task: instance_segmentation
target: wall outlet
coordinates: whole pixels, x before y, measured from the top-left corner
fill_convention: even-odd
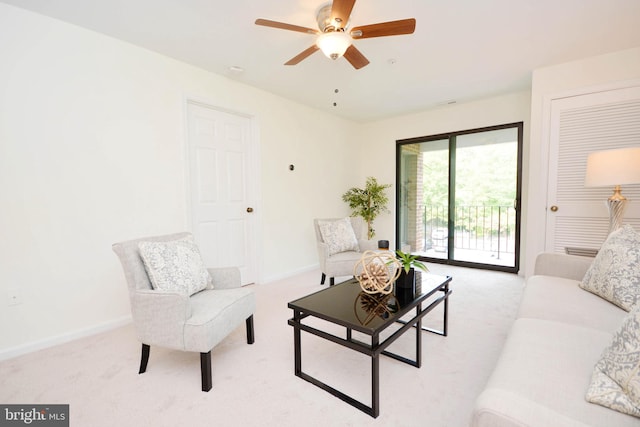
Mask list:
[[[12,288],[14,289],[10,289],[7,291],[8,297],[8,306],[13,306],[17,305],[22,304],[23,300],[22,299],[22,294],[20,290],[16,288]]]

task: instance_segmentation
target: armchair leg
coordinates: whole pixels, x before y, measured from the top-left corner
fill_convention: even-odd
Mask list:
[[[253,314],[246,319],[246,327],[247,343],[249,344],[253,344],[254,342],[254,333]]]
[[[145,344],[142,344],[141,362],[140,363],[139,374],[146,372],[146,370],[149,358],[150,350],[150,346]]]
[[[211,351],[205,353],[200,353],[201,368],[202,388],[202,392],[207,392],[211,390],[212,386],[212,381],[211,358]]]
[[[322,273],[321,279],[321,283],[319,284],[323,285],[325,283],[326,275],[325,273]]]
[[[335,278],[333,277],[331,277],[330,280],[330,286],[334,286],[335,282]]]

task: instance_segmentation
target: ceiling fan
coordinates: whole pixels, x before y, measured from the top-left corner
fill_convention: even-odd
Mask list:
[[[263,19],[257,19],[254,24],[264,26],[316,35],[316,43],[286,62],[285,65],[295,65],[317,51],[322,50],[325,55],[334,60],[344,56],[355,69],[359,69],[369,64],[368,59],[352,44],[353,40],[398,35],[411,34],[415,31],[416,20],[413,18],[367,25],[355,27],[348,29],[350,16],[356,0],[334,0],[333,3],[329,3],[321,7],[317,14],[317,21],[319,30]]]

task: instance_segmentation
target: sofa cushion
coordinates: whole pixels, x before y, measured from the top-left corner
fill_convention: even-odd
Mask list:
[[[592,328],[611,333],[616,331],[628,313],[617,306],[579,287],[579,281],[557,277],[547,276],[531,276],[526,282],[517,318],[533,318],[558,321],[565,323]]]
[[[611,343],[604,351],[600,359],[595,366],[591,382],[586,395],[587,400],[633,416],[640,417],[640,309],[636,308],[629,315],[615,334]]]
[[[184,294],[191,295],[202,290],[212,287],[210,275],[204,265],[198,247],[190,238],[164,242],[156,241],[142,241],[138,245],[143,263],[154,289],[168,291],[173,291]]]
[[[581,282],[581,287],[619,306],[629,312],[640,298],[640,235],[629,224],[611,233],[599,251],[594,261]]]
[[[595,426],[638,426],[638,419],[586,401],[584,394],[588,387],[593,367],[599,358],[602,350],[611,341],[612,333],[547,320],[520,318],[515,321],[504,346],[496,367],[485,389],[477,400],[472,421],[473,427],[502,426],[552,426],[556,427]]]
[[[323,241],[327,244],[329,256],[342,252],[353,251],[359,251],[358,242],[349,217],[340,219],[328,221],[326,220],[319,220],[318,225]]]

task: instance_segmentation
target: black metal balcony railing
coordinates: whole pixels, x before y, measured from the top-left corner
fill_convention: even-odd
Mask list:
[[[500,254],[515,254],[515,238],[516,212],[513,206],[500,206],[460,205],[455,207],[453,244],[455,249],[465,249],[477,251],[483,251]],[[436,249],[446,250],[449,238],[448,227],[448,207],[440,205],[425,206],[423,219],[424,231],[424,246],[423,250]]]

